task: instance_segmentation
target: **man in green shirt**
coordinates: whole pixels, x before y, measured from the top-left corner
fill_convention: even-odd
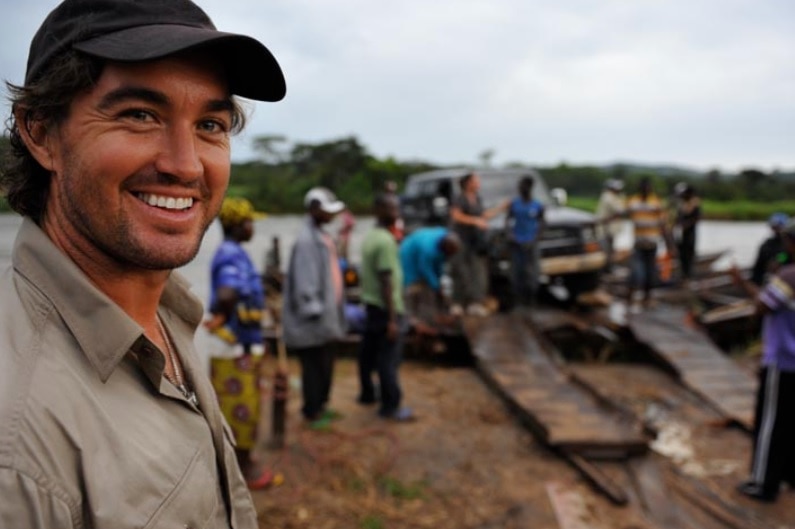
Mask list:
[[[395,194],[381,193],[376,198],[374,204],[376,226],[368,232],[362,244],[361,275],[361,295],[366,307],[367,317],[359,354],[359,367],[361,390],[359,401],[364,404],[376,403],[376,393],[372,375],[373,371],[377,371],[380,385],[380,416],[400,421],[413,420],[413,413],[409,408],[401,407],[402,392],[399,383],[398,370],[402,354],[402,340],[404,324],[404,306],[402,294],[402,272],[398,252],[398,246],[390,230],[398,218],[400,208]]]

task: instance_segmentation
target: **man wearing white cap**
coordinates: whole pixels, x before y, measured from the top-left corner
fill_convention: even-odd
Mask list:
[[[605,183],[597,205],[596,216],[599,222],[598,226],[601,237],[604,241],[607,258],[607,269],[609,270],[612,266],[614,254],[614,242],[623,227],[623,219],[626,209],[625,201],[622,193],[624,186],[622,180],[612,179],[608,179]]]
[[[313,427],[322,428],[337,415],[326,407],[330,394],[333,369],[335,342],[344,337],[346,330],[344,311],[343,280],[333,237],[322,228],[346,207],[330,190],[316,186],[305,195],[304,205],[308,212],[306,221],[293,246],[284,287],[283,313],[282,317],[284,341],[288,349],[300,359],[302,371],[303,416]]]

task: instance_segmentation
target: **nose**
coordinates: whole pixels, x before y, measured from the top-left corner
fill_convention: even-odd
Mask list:
[[[199,150],[197,146],[199,141],[193,128],[189,126],[172,126],[167,129],[162,143],[162,147],[156,161],[156,167],[158,172],[171,175],[186,182],[193,181],[202,177],[204,173],[204,167]]]

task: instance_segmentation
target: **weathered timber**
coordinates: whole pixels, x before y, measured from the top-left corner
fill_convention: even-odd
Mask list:
[[[588,519],[588,508],[584,499],[580,493],[573,489],[557,482],[550,482],[546,484],[547,492],[557,520],[560,529],[591,529],[592,527]]]
[[[555,364],[544,350],[537,336],[519,314],[495,315],[480,321],[468,319],[464,326],[480,373],[511,406],[542,442],[557,450],[592,457],[626,458],[634,454],[644,453],[648,448],[646,439],[637,423],[622,420],[621,416],[598,402],[593,396],[574,383]]]
[[[684,498],[709,515],[723,526],[732,529],[772,529],[784,527],[764,520],[751,510],[744,507],[732,498],[702,482],[693,479],[680,472],[675,472],[667,477],[670,488],[675,490]]]
[[[595,486],[604,492],[612,502],[618,505],[626,505],[629,500],[626,492],[595,465],[581,456],[572,453],[568,453],[563,456],[576,468]]]
[[[655,458],[650,457],[636,458],[628,462],[626,466],[634,484],[634,489],[638,497],[638,501],[646,517],[651,520],[659,527],[667,529],[684,529],[696,527],[688,519],[686,515],[673,499],[671,492],[663,477],[663,472]]]
[[[720,412],[748,430],[753,428],[754,409],[757,381],[749,372],[741,368],[721,351],[702,331],[692,324],[684,309],[668,305],[660,305],[628,318],[628,325],[637,340],[647,345],[653,353],[676,373],[683,384],[702,397]]]

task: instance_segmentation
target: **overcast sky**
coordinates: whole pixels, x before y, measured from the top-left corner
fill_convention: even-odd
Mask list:
[[[282,134],[293,142],[322,142],[354,134],[375,156],[425,160],[439,164],[476,163],[481,153],[492,148],[496,165],[516,161],[535,165],[627,162],[676,164],[704,170],[714,168],[730,171],[745,167],[795,170],[795,3],[791,0],[388,0],[198,0],[220,29],[254,35],[269,47],[281,64],[287,79],[287,97],[281,103],[256,103],[248,130],[235,141],[233,158],[240,161],[252,158],[251,139],[259,135]],[[21,83],[30,39],[45,15],[58,3],[52,0],[1,0],[4,14],[0,22],[0,77]]]

